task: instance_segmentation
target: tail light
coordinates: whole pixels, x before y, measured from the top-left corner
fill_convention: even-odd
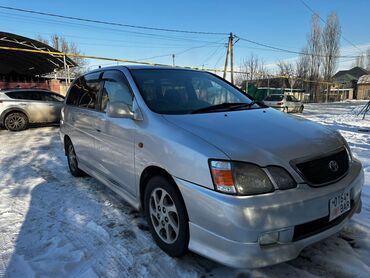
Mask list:
[[[281,102],[277,102],[276,105],[283,105],[285,103]]]

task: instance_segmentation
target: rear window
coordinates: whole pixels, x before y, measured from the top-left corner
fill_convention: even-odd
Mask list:
[[[272,95],[268,96],[264,99],[267,101],[279,101],[283,100],[284,96],[285,95]]]
[[[7,96],[13,99],[31,100],[41,100],[41,95],[39,92],[35,91],[21,91],[17,92],[11,92],[5,93]]]
[[[76,80],[69,91],[66,103],[72,105],[77,106],[82,108],[95,109],[96,107],[97,100],[100,89],[101,84],[100,83],[100,78],[101,72],[96,73],[92,73],[81,77]]]

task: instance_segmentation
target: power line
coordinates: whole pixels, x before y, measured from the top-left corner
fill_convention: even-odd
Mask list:
[[[178,41],[195,42],[201,42],[206,43],[211,41],[209,41],[196,39],[188,37],[168,36],[169,35],[160,34],[148,33],[135,31],[131,31],[100,26],[90,25],[74,22],[70,22],[52,19],[47,19],[29,16],[23,16],[21,15],[2,12],[0,12],[2,14],[3,14],[14,17],[19,17],[25,21],[34,20],[34,21],[51,23],[62,25],[72,25],[92,28],[96,28],[106,30],[113,32],[119,32],[133,34],[137,37],[149,38],[148,37],[155,39],[168,40]]]
[[[196,31],[184,30],[174,29],[160,28],[144,26],[127,24],[99,20],[84,18],[68,16],[58,14],[42,12],[38,11],[22,9],[13,7],[5,6],[0,6],[1,9],[16,11],[25,13],[34,14],[52,17],[79,21],[92,23],[106,25],[117,26],[131,28],[147,30],[158,31],[168,32],[183,33],[191,34],[208,35],[226,35],[229,33],[215,32]]]
[[[206,44],[198,46],[191,47],[184,50],[180,51],[176,53],[165,54],[161,55],[154,56],[140,59],[137,60],[139,61],[149,60],[151,59],[165,57],[175,55],[177,56],[192,50],[195,49],[206,47],[209,47],[210,44],[218,44],[219,42],[220,41],[216,41],[214,42],[206,43]]]
[[[326,21],[316,12],[303,0],[300,0],[300,1],[307,9],[311,11],[312,14],[316,14],[323,23],[326,24]],[[364,52],[358,47],[346,38],[341,34],[340,35],[342,38],[344,40],[350,44],[354,47],[358,49],[362,54]]]
[[[205,62],[207,62],[213,57],[214,57],[219,50],[223,48],[221,47],[224,45],[221,45],[219,46],[208,56],[206,58],[200,65],[203,65],[207,63]]]
[[[294,54],[302,55],[311,56],[325,57],[325,55],[309,53],[298,51],[290,50],[278,47],[277,47],[263,43],[251,40],[237,36],[236,37],[243,41],[246,41],[250,43],[268,48],[273,50],[278,51]],[[343,56],[338,55],[333,57],[340,58],[354,58],[358,57],[358,55],[354,56],[355,55],[341,55]]]

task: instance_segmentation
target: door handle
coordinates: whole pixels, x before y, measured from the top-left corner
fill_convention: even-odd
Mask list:
[[[97,132],[101,132],[101,130],[97,128],[96,130]]]

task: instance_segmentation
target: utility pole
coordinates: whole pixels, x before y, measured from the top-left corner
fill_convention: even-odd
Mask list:
[[[230,47],[231,40],[230,36],[229,36],[227,48],[225,63],[224,68],[223,78],[225,79],[226,77],[228,62]]]
[[[229,36],[230,44],[230,59],[231,61],[230,60],[231,70],[231,83],[234,84],[234,78],[233,61],[233,33],[230,33],[230,38]]]
[[[68,86],[67,73],[67,68],[66,59],[66,55],[63,55],[63,59],[64,69],[65,81]]]
[[[231,32],[229,36],[229,41],[227,44],[226,56],[225,63],[224,72],[224,76],[222,77],[226,78],[227,68],[229,61],[229,54],[230,56],[230,80],[234,85],[234,44],[238,42],[239,40],[239,38],[237,39],[235,43],[234,42],[234,36],[232,32]]]
[[[172,54],[173,68],[175,65],[175,54]]]
[[[234,83],[234,71],[233,67],[234,63],[233,50],[234,41],[233,43],[234,36],[232,32],[230,32],[230,36],[229,34],[227,49],[225,63],[223,77],[225,80],[227,71],[229,55],[230,55],[230,61],[231,71],[230,69],[231,75],[231,83]],[[236,41],[237,42],[239,39]]]

